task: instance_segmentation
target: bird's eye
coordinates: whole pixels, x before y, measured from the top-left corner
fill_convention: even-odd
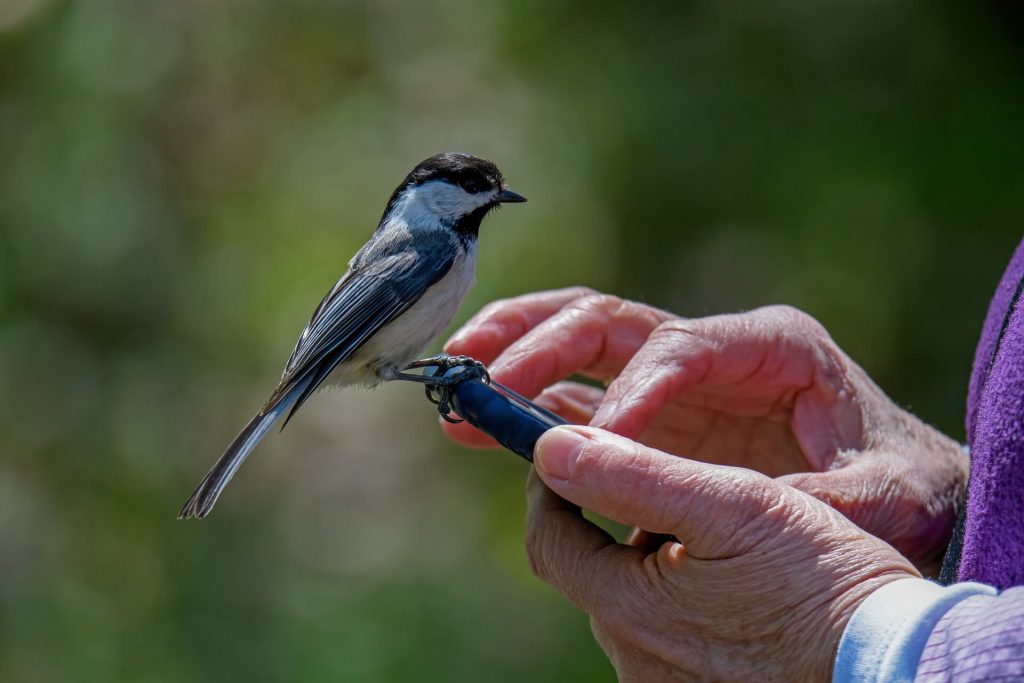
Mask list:
[[[459,185],[467,192],[471,194],[475,194],[479,192],[483,189],[483,185],[479,179],[472,177],[461,179]]]

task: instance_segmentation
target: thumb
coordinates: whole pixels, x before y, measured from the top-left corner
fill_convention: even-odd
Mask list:
[[[785,523],[783,516],[768,514],[790,490],[757,473],[746,469],[705,464],[671,455],[597,428],[576,426],[562,426],[547,431],[536,444],[534,460],[538,473],[550,489],[567,500],[617,522],[640,527],[651,532],[673,535],[684,543],[688,555],[706,560],[744,553]]]

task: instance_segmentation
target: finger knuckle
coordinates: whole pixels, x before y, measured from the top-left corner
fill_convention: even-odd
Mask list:
[[[662,336],[698,335],[700,326],[699,321],[686,319],[670,319],[662,322],[657,325],[652,332],[652,335]]]
[[[587,312],[599,312],[606,313],[614,311],[623,305],[623,300],[619,297],[604,293],[594,292],[578,298],[568,304],[567,308],[575,309]]]
[[[716,334],[712,323],[706,320],[673,319],[665,321],[658,325],[648,339],[648,343],[654,351],[659,363],[670,362],[674,364],[708,368],[711,360],[721,345],[721,341]]]
[[[783,318],[798,319],[811,316],[801,309],[789,304],[772,304],[756,310],[762,313]]]
[[[705,347],[710,347],[714,345],[716,340],[715,327],[718,318],[688,319],[679,318],[666,320],[660,323],[653,331],[651,337],[654,340],[668,341],[674,345],[682,343],[695,344]]]
[[[585,286],[572,286],[560,291],[566,294],[573,295],[577,299],[593,296],[600,296],[601,292],[593,288]]]
[[[816,336],[827,336],[824,326],[812,316],[803,310],[788,304],[776,304],[757,309],[756,313],[774,323],[782,326],[788,330],[798,331],[802,334],[810,333]]]
[[[823,324],[809,314],[797,308],[786,305],[773,305],[761,310],[765,320],[763,334],[767,338],[786,344],[793,350],[806,355],[811,359],[814,369],[816,382],[823,387],[827,387],[834,392],[841,392],[848,388],[848,365],[846,355],[835,342]]]

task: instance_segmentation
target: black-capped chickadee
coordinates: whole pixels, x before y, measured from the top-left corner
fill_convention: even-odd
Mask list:
[[[523,202],[527,199],[507,188],[497,167],[491,162],[465,154],[442,153],[419,163],[392,194],[376,231],[350,262],[346,271],[316,309],[302,333],[272,395],[221,456],[179,512],[179,518],[205,518],[238,468],[278,419],[288,412],[285,424],[313,392],[324,383],[371,386],[391,379],[410,378],[402,371],[448,326],[475,278],[476,240],[484,216],[501,203]]]

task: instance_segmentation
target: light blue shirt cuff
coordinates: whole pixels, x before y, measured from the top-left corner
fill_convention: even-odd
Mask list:
[[[957,603],[975,595],[996,595],[998,591],[992,587],[977,583],[959,583],[945,587],[924,579],[908,578],[892,582],[875,591],[857,608],[845,629],[839,645],[833,676],[833,683],[900,683],[913,681],[920,658],[929,636],[942,616]]]

